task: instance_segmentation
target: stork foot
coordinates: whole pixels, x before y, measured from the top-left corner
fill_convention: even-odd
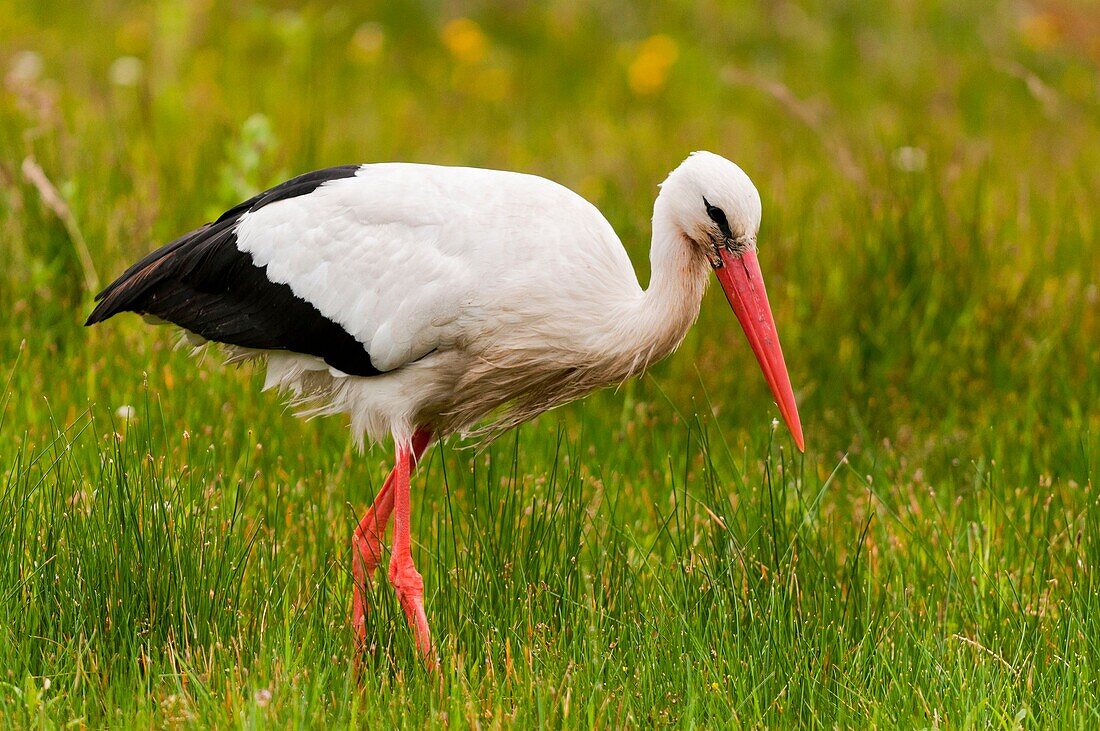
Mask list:
[[[367,599],[373,577],[382,558],[383,540],[393,507],[392,478],[392,472],[353,534],[353,593],[352,622],[358,651],[365,650],[366,614],[369,609]]]
[[[398,560],[395,555],[395,560],[391,562],[389,578],[395,589],[401,606],[413,631],[418,648],[428,669],[435,672],[438,668],[438,659],[434,648],[423,602],[423,580],[410,559],[405,561]]]

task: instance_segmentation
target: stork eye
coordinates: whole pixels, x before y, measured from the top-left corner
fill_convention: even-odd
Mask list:
[[[707,213],[711,219],[719,228],[724,237],[727,239],[733,238],[725,213],[722,209],[712,205],[705,198],[703,198]]]

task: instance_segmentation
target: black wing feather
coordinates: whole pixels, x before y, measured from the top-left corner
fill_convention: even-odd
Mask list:
[[[96,296],[98,303],[85,324],[91,326],[124,311],[152,315],[186,329],[209,340],[249,348],[291,351],[320,357],[331,366],[351,375],[368,376],[380,374],[362,343],[334,321],[321,314],[313,304],[295,295],[288,285],[269,281],[265,267],[255,266],[250,254],[238,250],[235,231],[241,216],[276,201],[309,194],[326,181],[354,176],[359,166],[351,165],[315,171],[299,176],[239,204],[214,221],[154,251],[126,270],[121,276]]]

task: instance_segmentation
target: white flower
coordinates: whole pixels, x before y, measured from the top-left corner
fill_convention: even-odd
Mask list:
[[[133,87],[139,84],[144,75],[144,64],[142,60],[134,56],[123,56],[114,60],[109,68],[108,75],[111,83],[117,86]]]
[[[12,59],[8,74],[9,81],[26,84],[36,82],[41,76],[44,66],[42,58],[37,52],[27,50],[16,53]]]
[[[909,146],[904,146],[896,149],[892,155],[892,162],[896,168],[905,172],[921,172],[926,168],[927,162],[927,154],[923,149]]]

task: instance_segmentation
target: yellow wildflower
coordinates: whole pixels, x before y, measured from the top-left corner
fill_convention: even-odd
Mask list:
[[[1019,23],[1019,31],[1024,44],[1033,50],[1040,51],[1046,50],[1056,45],[1062,35],[1058,17],[1050,12],[1040,12],[1024,16]]]
[[[476,22],[467,18],[457,18],[448,22],[441,31],[441,40],[451,54],[460,62],[472,64],[479,62],[486,54],[488,42],[484,33]]]
[[[678,47],[674,39],[666,35],[658,34],[647,39],[640,45],[637,53],[628,69],[628,83],[633,93],[639,96],[651,95],[660,91],[666,83],[669,71],[678,57]]]

